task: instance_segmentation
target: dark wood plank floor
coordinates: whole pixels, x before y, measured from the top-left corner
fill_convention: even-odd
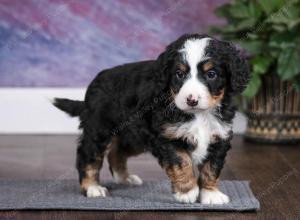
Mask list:
[[[114,219],[118,220],[125,219],[178,219],[183,220],[202,219],[300,219],[300,146],[272,146],[259,144],[259,145],[244,143],[241,137],[238,136],[233,139],[233,147],[228,156],[226,165],[222,173],[222,179],[227,179],[250,180],[252,188],[255,194],[261,202],[261,209],[258,213],[251,212],[243,213],[207,212],[126,212],[74,211],[20,211],[0,212],[0,219],[85,219]],[[73,179],[78,177],[74,168],[75,160],[76,136],[58,136],[0,135],[0,179],[54,179],[60,178]],[[142,155],[129,161],[129,167],[132,172],[138,174],[145,180],[153,180],[167,178],[163,172],[152,157],[148,155]],[[111,179],[106,163],[101,174],[102,179]]]

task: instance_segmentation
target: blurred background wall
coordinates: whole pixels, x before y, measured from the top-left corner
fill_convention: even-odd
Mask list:
[[[77,119],[71,119],[51,106],[49,100],[55,96],[82,99],[87,85],[100,70],[124,63],[156,58],[166,45],[185,33],[192,32],[206,33],[207,27],[212,24],[224,24],[223,20],[217,18],[213,12],[216,7],[229,0],[211,0],[207,1],[191,0],[153,0],[149,1],[129,0],[108,1],[88,0],[0,0],[0,7],[0,112],[0,133],[72,133],[77,131]],[[235,125],[235,130],[240,132],[244,130],[245,121],[242,117],[237,119]]]

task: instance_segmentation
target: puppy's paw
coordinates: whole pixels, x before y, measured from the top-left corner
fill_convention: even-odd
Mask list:
[[[142,185],[143,183],[142,179],[138,176],[136,175],[132,175],[134,174],[130,175],[126,178],[126,182],[129,184],[134,185]]]
[[[135,175],[129,175],[124,177],[124,175],[121,175],[116,172],[114,172],[113,176],[115,180],[116,183],[121,184],[138,185],[142,185],[143,181],[142,180],[139,176]]]
[[[86,193],[86,196],[90,198],[95,197],[106,197],[108,195],[108,191],[107,188],[103,187],[99,185],[88,186]]]
[[[176,192],[174,195],[175,199],[180,202],[185,203],[192,203],[196,202],[197,199],[199,194],[199,188],[197,185],[196,187],[187,192],[188,193]]]
[[[218,190],[210,190],[202,189],[201,192],[201,203],[204,204],[210,204],[215,205],[213,204],[219,205],[226,204],[230,201],[228,196]]]

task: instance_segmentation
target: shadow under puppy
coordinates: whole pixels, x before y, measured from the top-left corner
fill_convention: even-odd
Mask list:
[[[111,172],[116,182],[140,185],[142,181],[138,176],[129,174],[126,164],[128,157],[137,155],[144,152],[149,152],[156,157],[170,179],[176,200],[186,203],[194,203],[199,197],[202,204],[224,204],[229,202],[229,197],[218,190],[218,180],[226,154],[230,147],[230,141],[232,134],[232,121],[236,109],[232,102],[233,97],[244,90],[249,79],[249,72],[247,63],[239,54],[238,50],[231,44],[205,35],[192,34],[184,35],[169,45],[166,49],[157,59],[127,64],[104,70],[98,74],[88,87],[84,101],[78,101],[56,98],[54,102],[55,106],[73,116],[79,116],[82,132],[77,151],[77,166],[81,188],[87,197],[104,197],[108,195],[107,189],[99,184],[99,174],[104,158],[107,154]],[[196,166],[199,170],[198,180],[193,171]]]

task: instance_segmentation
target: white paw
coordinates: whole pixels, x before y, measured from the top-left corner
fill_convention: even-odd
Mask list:
[[[126,177],[124,177],[124,176],[117,173],[118,172],[113,172],[113,176],[116,183],[121,184],[139,185],[142,185],[143,181],[142,180],[139,176],[135,175],[129,175]]]
[[[93,185],[95,186],[89,186],[87,190],[86,195],[88,197],[106,197],[108,195],[108,191],[107,188],[97,185]]]
[[[196,202],[197,199],[199,194],[199,188],[198,186],[194,188],[186,193],[184,193],[178,192],[174,194],[175,199],[180,202],[185,203],[192,203]]]
[[[142,185],[143,183],[142,179],[138,176],[136,175],[130,175],[126,178],[126,182],[130,183],[128,184],[137,185]]]
[[[204,204],[216,204],[220,205],[229,203],[229,201],[230,201],[228,196],[218,190],[210,190],[202,189],[201,192],[201,203]]]

